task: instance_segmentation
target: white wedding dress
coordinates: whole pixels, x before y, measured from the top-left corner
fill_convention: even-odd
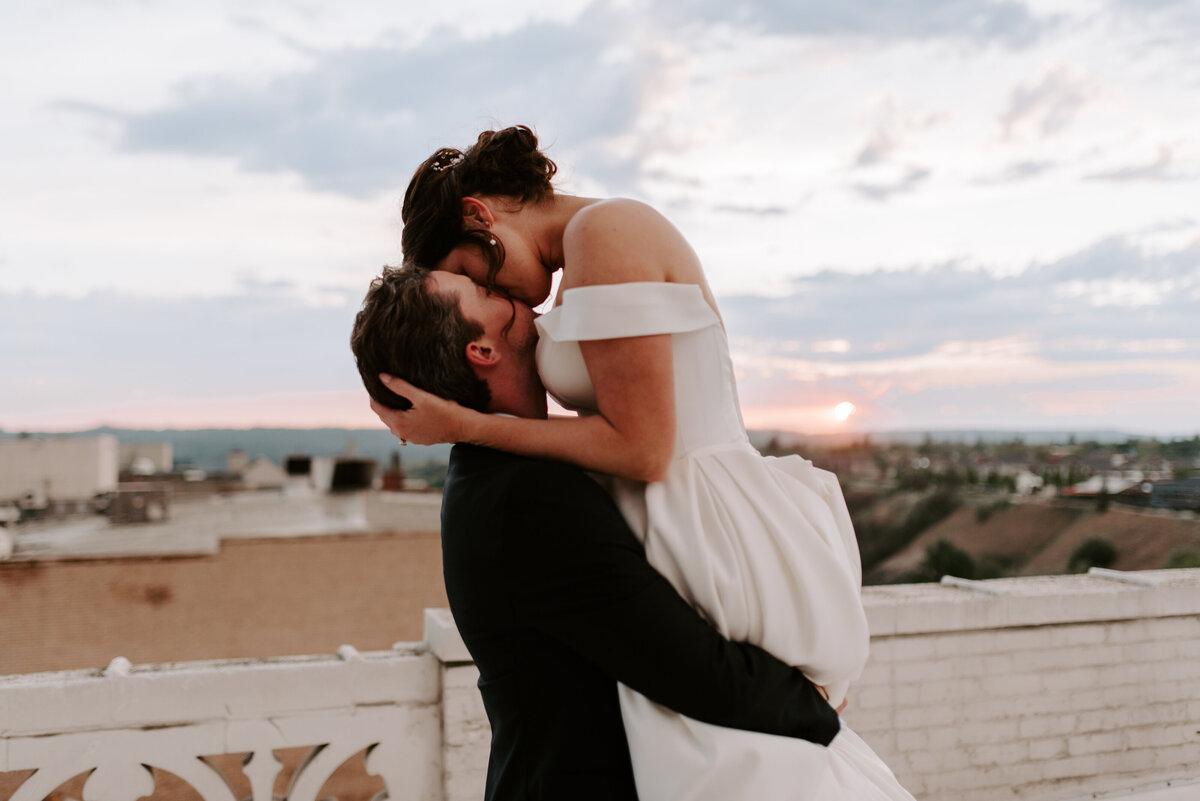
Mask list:
[[[729,639],[756,643],[828,689],[835,707],[866,662],[870,637],[860,596],[861,572],[857,543],[836,476],[799,457],[763,457],[750,445],[741,417],[727,340],[719,319],[695,284],[630,283],[566,289],[561,304],[539,319],[538,369],[548,390],[564,406],[585,413],[594,411],[596,398],[577,342],[671,333],[676,405],[676,443],[666,479],[648,484],[612,478],[610,488],[627,521],[643,541],[648,560]],[[622,686],[619,695],[641,801],[901,801],[913,799],[874,752],[845,725],[828,748],[796,739],[718,727],[681,716]]]

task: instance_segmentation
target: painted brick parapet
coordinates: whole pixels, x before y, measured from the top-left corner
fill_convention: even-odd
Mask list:
[[[953,585],[906,585],[866,589],[864,597],[872,632],[872,657],[851,695],[846,721],[875,747],[915,796],[926,800],[1056,799],[1200,776],[1200,569],[1007,579]]]
[[[845,720],[872,745],[921,801],[990,801],[994,799],[1074,799],[1083,795],[1200,777],[1200,569],[1123,574],[1018,578],[954,585],[904,585],[865,588],[863,595],[872,631],[872,655],[864,674],[851,690]],[[443,735],[447,801],[478,799],[486,769],[488,724],[474,683],[478,675],[446,609],[426,611],[426,640],[442,662],[445,714]]]

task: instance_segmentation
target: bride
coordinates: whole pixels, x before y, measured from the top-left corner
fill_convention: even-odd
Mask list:
[[[728,638],[756,643],[804,672],[838,708],[867,660],[869,633],[860,597],[861,569],[856,541],[837,479],[798,457],[764,458],[750,445],[742,422],[725,332],[697,256],[679,232],[655,210],[634,200],[585,198],[556,193],[551,182],[556,170],[530,129],[520,126],[482,133],[468,150],[439,149],[417,169],[404,196],[402,242],[406,260],[468,276],[483,287],[535,306],[550,296],[552,272],[563,270],[554,308],[538,320],[537,368],[549,393],[579,417],[530,420],[482,414],[430,395],[396,378],[382,377],[389,389],[413,401],[410,411],[377,409],[393,434],[414,443],[467,442],[536,457],[562,460],[601,474],[633,530],[643,541],[648,560]],[[718,727],[680,716],[621,686],[621,704],[639,795],[645,801],[727,801],[734,798],[839,801],[912,799],[868,746],[845,726],[828,748],[800,740]]]

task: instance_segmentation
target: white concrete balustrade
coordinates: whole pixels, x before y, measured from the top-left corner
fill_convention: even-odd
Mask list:
[[[312,749],[288,782],[288,801],[315,801],[332,773],[351,757],[367,749],[366,772],[381,776],[393,801],[436,801],[442,798],[440,671],[438,661],[421,645],[405,645],[388,652],[364,653],[345,646],[336,656],[286,658],[261,661],[193,663],[132,668],[119,658],[105,670],[21,675],[0,678],[0,772],[36,770],[12,795],[12,801],[40,801],[69,779],[92,771],[83,788],[83,801],[135,801],[156,789],[148,765],[169,772],[193,787],[205,801],[240,801],[229,778],[204,758],[227,754],[248,754],[245,766],[253,801],[271,801],[280,765],[274,750],[304,746]]]
[[[989,582],[868,588],[864,593],[873,634],[871,662],[851,693],[846,720],[875,747],[917,797],[924,801],[1065,800],[1142,787],[1153,793],[1122,798],[1200,799],[1200,687],[1200,569],[1123,574],[1003,579]],[[131,667],[119,659],[105,670],[0,677],[0,772],[36,770],[13,794],[12,801],[40,801],[67,780],[89,772],[82,801],[133,801],[155,789],[146,765],[169,771],[194,788],[205,801],[242,801],[212,756],[244,753],[252,801],[270,801],[281,766],[275,751],[300,746],[311,749],[283,793],[291,801],[316,801],[333,770],[367,748],[366,772],[380,776],[392,801],[466,801],[481,798],[490,730],[474,683],[478,675],[445,609],[426,613],[426,642],[361,654],[346,646],[335,656]]]

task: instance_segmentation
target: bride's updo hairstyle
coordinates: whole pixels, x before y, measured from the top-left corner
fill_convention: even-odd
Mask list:
[[[498,131],[484,131],[466,152],[451,148],[439,149],[417,168],[407,188],[402,207],[402,247],[405,259],[433,268],[458,245],[473,243],[480,247],[489,264],[488,282],[492,284],[504,261],[504,245],[496,236],[486,229],[464,227],[461,201],[469,196],[506,198],[518,204],[540,201],[553,194],[552,179],[558,168],[539,150],[537,136],[527,126],[514,126]]]

